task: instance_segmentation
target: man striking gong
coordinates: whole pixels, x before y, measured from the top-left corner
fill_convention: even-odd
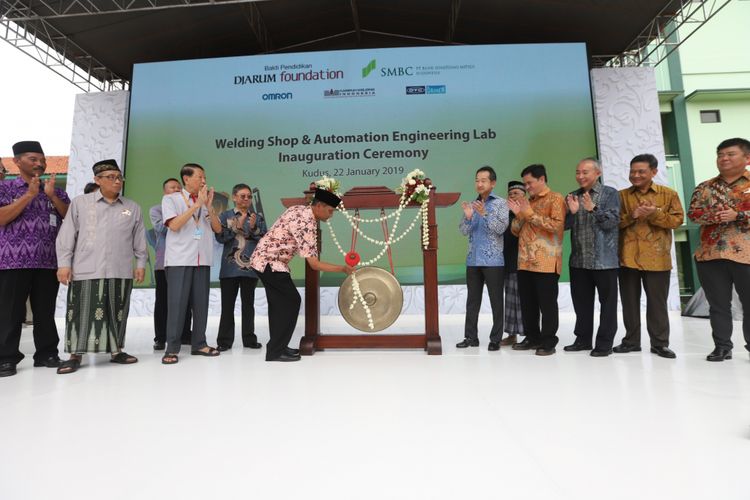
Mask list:
[[[347,265],[338,265],[320,261],[318,257],[317,240],[317,221],[326,221],[332,216],[341,199],[333,193],[317,187],[311,204],[290,207],[284,212],[258,244],[251,259],[250,266],[257,271],[258,275],[266,290],[270,336],[266,352],[266,361],[300,361],[299,351],[287,347],[296,326],[301,303],[301,298],[291,278],[288,264],[296,253],[305,259],[314,271],[352,273],[354,268]]]

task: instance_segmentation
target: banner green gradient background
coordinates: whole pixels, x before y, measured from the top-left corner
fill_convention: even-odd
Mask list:
[[[473,173],[482,165],[492,165],[498,173],[497,193],[504,197],[507,180],[517,179],[522,168],[533,162],[547,165],[551,189],[565,193],[576,188],[573,169],[580,158],[596,154],[586,53],[584,44],[541,44],[533,45],[469,46],[365,50],[254,56],[142,64],[134,67],[126,159],[126,195],[147,208],[160,202],[162,180],[177,176],[182,163],[197,162],[205,166],[209,186],[227,194],[238,181],[259,188],[269,227],[283,210],[280,199],[299,196],[319,176],[305,177],[302,171],[366,168],[403,167],[403,173],[377,176],[336,175],[344,192],[356,186],[381,185],[396,189],[405,173],[417,167],[426,172],[441,192],[461,192],[461,201],[474,198]],[[495,139],[460,141],[376,142],[369,144],[339,144],[233,149],[217,149],[215,139],[241,137],[257,139],[275,136],[300,139],[306,135],[418,132],[493,130]],[[459,205],[438,210],[439,240],[439,278],[441,283],[464,283],[467,240],[456,229],[462,213]],[[367,147],[380,150],[429,149],[427,159],[361,159],[312,163],[279,163],[278,154],[335,151],[361,152]],[[414,231],[393,249],[397,277],[403,285],[422,282],[418,222]],[[276,65],[312,65],[304,70],[286,69],[287,73],[334,70],[344,72],[342,79],[283,82]],[[343,217],[336,215],[333,222],[339,242],[348,250],[352,232]],[[329,89],[374,89],[374,95],[332,98],[323,97]],[[343,262],[323,226],[323,260]],[[445,93],[407,95],[406,86],[444,86]],[[240,76],[276,77],[276,82],[235,84]],[[359,238],[358,249],[364,261],[376,254],[376,248]],[[370,236],[383,239],[379,223],[362,227]],[[263,100],[264,94],[289,92],[291,100]],[[295,280],[302,282],[302,259],[295,259],[292,269]],[[323,275],[323,284],[337,285],[344,276]],[[409,209],[402,215],[401,226],[406,227],[417,212]],[[362,69],[375,59],[375,69],[365,78]],[[364,212],[365,217],[375,217],[377,212]],[[388,267],[385,256],[377,265]]]

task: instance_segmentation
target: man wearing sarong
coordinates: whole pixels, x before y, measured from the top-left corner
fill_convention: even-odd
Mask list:
[[[94,179],[100,190],[74,198],[56,241],[58,264],[57,276],[60,283],[68,286],[65,349],[71,356],[56,370],[60,375],[77,371],[81,364],[82,355],[86,353],[111,353],[111,363],[130,364],[137,362],[137,358],[123,351],[133,278],[138,284],[144,280],[147,251],[144,226],[140,207],[134,202],[120,195],[124,179],[115,160],[110,159],[97,162],[93,165]],[[135,256],[135,271],[132,263]]]

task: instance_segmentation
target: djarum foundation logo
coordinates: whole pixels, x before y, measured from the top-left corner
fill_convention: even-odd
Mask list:
[[[372,59],[366,66],[362,68],[362,78],[366,78],[372,71],[376,69],[376,59]]]

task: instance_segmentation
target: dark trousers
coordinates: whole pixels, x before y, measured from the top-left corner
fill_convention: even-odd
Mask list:
[[[669,291],[670,271],[645,271],[622,267],[619,272],[619,284],[624,324],[626,333],[621,343],[631,346],[641,346],[641,291],[643,285],[647,299],[646,312],[647,329],[652,347],[668,347],[670,331],[667,300]]]
[[[268,316],[270,336],[266,351],[266,360],[274,360],[283,354],[293,335],[296,326],[301,304],[301,298],[293,282],[289,273],[272,271],[269,265],[258,275],[265,288],[268,306]]]
[[[574,332],[576,336],[576,342],[585,345],[592,345],[594,326],[594,306],[595,292],[597,293],[600,307],[599,325],[596,336],[595,349],[606,351],[611,350],[617,329],[617,269],[599,270],[592,270],[570,267],[570,279],[571,295],[576,317]]]
[[[42,361],[58,354],[59,337],[54,319],[57,295],[59,287],[55,269],[17,269],[0,271],[0,363],[7,362],[18,363],[25,357],[19,350],[22,326],[26,311],[26,302],[29,297],[33,316],[33,335],[35,346],[34,360]]]
[[[742,326],[746,349],[750,352],[750,265],[723,259],[700,262],[696,262],[699,278],[709,305],[710,322],[715,346],[724,349],[732,349],[733,345],[731,339],[733,328],[731,309],[732,293],[733,285],[736,289],[743,309],[743,322]]]
[[[167,281],[167,328],[166,332],[167,342],[166,352],[175,354],[180,352],[182,334],[188,309],[192,306],[193,318],[193,328],[191,340],[192,350],[198,350],[206,346],[206,332],[210,285],[210,266],[171,266],[165,268]]]
[[[166,334],[168,313],[167,302],[167,282],[165,270],[155,270],[155,279],[156,283],[155,290],[154,319],[155,342],[166,342]],[[192,311],[189,306],[186,312],[185,321],[181,339],[182,344],[191,344],[191,331]]]
[[[498,342],[502,339],[504,319],[504,301],[503,297],[504,291],[504,268],[499,266],[467,266],[466,273],[467,295],[465,325],[465,338],[474,340],[478,339],[478,317],[483,297],[483,288],[486,283],[493,316],[493,323],[490,333],[490,342]]]
[[[244,277],[220,278],[221,296],[221,314],[217,341],[218,345],[230,348],[234,342],[235,330],[234,310],[238,291],[240,292],[242,317],[241,329],[243,346],[248,346],[257,343],[257,337],[254,331],[254,302],[255,290],[258,282],[257,278]]]
[[[559,326],[558,291],[558,285],[559,275],[555,273],[542,273],[518,270],[519,294],[521,305],[524,331],[530,343],[546,349],[554,348],[559,340],[556,334]],[[541,314],[541,330],[540,327],[540,312]]]

